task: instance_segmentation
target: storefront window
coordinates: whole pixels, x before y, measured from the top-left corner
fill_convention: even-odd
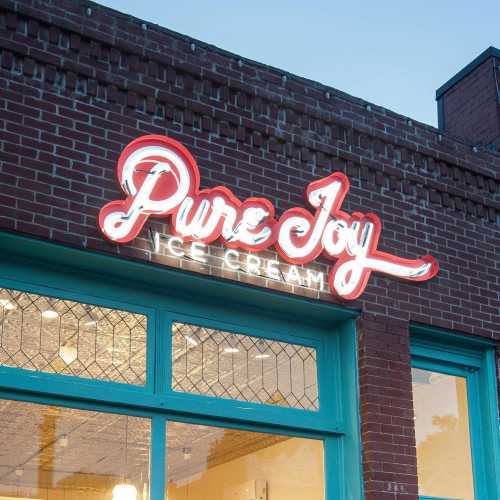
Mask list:
[[[304,499],[313,500],[324,500],[323,441],[301,438],[173,422],[167,422],[167,496],[169,500],[255,499],[294,500]]]
[[[173,341],[172,355],[173,359],[173,375],[172,386],[175,391],[192,393],[307,410],[319,410],[317,375],[316,350],[311,347],[259,338],[183,323],[175,322],[172,327]]]
[[[0,365],[52,373],[71,375],[85,378],[118,382],[144,386],[146,380],[146,340],[147,320],[146,316],[125,311],[39,295],[5,288],[0,288]]]
[[[413,368],[412,373],[417,459],[419,495],[451,499],[474,500],[474,488],[472,466],[466,378],[421,369]]]
[[[249,500],[312,499],[361,497],[358,426],[350,426],[356,419],[356,395],[354,313],[269,292],[255,296],[251,288],[234,289],[221,282],[218,293],[236,301],[218,301],[188,273],[175,274],[180,289],[165,287],[172,274],[144,286],[145,275],[132,264],[119,263],[136,274],[125,287],[121,278],[103,278],[99,284],[78,268],[66,275],[34,261],[9,263],[1,260],[0,325],[0,500]],[[90,253],[84,266],[105,270],[108,258]],[[54,247],[54,258],[60,258],[60,247]]]
[[[0,498],[41,499],[108,500],[145,500],[149,498],[150,425],[149,419],[114,414],[80,410],[0,399]]]

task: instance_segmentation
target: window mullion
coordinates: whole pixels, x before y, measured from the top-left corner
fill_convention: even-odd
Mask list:
[[[171,333],[171,328],[172,320],[169,314],[165,311],[161,311],[157,319],[156,326],[155,345],[156,349],[155,364],[155,391],[157,394],[166,395],[169,391],[172,372],[171,355],[172,344]]]
[[[165,495],[167,480],[165,476],[166,466],[165,468],[166,458],[166,419],[160,415],[156,415],[152,417],[151,461],[150,459],[150,496],[151,500],[163,500]]]

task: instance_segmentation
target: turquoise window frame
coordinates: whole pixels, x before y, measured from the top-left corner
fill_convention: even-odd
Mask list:
[[[355,321],[359,311],[206,276],[67,247],[6,232],[0,232],[0,286],[145,314],[148,319],[147,375],[145,386],[139,386],[38,372],[18,368],[0,367],[0,398],[10,399],[151,418],[151,500],[163,500],[165,487],[166,420],[290,435],[323,440],[325,459],[325,499],[346,498],[355,500],[363,498],[356,332]],[[254,336],[307,345],[317,349],[319,411],[311,411],[177,392],[171,389],[171,321],[182,321]],[[226,306],[231,297],[231,307]]]
[[[466,378],[468,403],[471,450],[475,499],[500,498],[500,439],[495,357],[495,342],[486,339],[462,335],[442,329],[420,325],[411,325],[411,345],[412,367]],[[443,498],[420,496],[420,500],[454,500]]]

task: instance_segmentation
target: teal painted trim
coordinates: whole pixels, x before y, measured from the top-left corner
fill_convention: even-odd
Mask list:
[[[317,440],[329,439],[322,433],[317,433],[312,430],[300,429],[289,427],[278,428],[274,425],[269,425],[252,422],[245,423],[234,421],[223,421],[216,417],[209,417],[202,415],[198,416],[190,415],[181,415],[173,414],[167,411],[162,414],[166,418],[167,422],[172,421],[190,424],[217,427],[226,429],[241,430],[294,437],[302,437]],[[333,439],[337,439],[337,436],[332,436]]]
[[[491,485],[489,489],[494,498],[500,498],[500,430],[498,398],[496,364],[495,353],[494,349],[488,349],[483,352],[484,362],[483,366],[477,374],[478,394],[478,413],[481,418],[485,463],[485,469],[484,473],[487,481]]]
[[[157,333],[158,331],[156,345],[157,351],[156,356],[157,370],[157,374],[155,387],[158,394],[166,394],[169,392],[172,378],[172,355],[171,328],[172,320],[170,316],[167,312],[163,311],[158,315]]]
[[[465,371],[471,369],[478,370],[481,366],[477,359],[470,358],[470,364],[467,363],[467,358],[462,354],[458,355],[451,352],[446,352],[446,357],[442,359],[435,359],[436,351],[433,352],[429,346],[421,348],[411,348],[412,360],[426,362],[430,370],[432,365],[440,371],[446,370],[447,373],[458,376],[465,376]],[[439,351],[440,356],[444,354]]]
[[[275,425],[269,425],[256,422],[221,421],[218,417],[213,417],[202,415],[182,415],[166,410],[159,412],[153,412],[149,410],[144,410],[130,405],[122,408],[104,403],[99,403],[86,400],[77,400],[60,395],[51,397],[39,394],[25,394],[17,392],[4,391],[0,389],[0,399],[14,400],[44,405],[48,405],[92,411],[148,418],[152,419],[157,416],[161,417],[166,421],[173,421],[206,426],[222,427],[226,429],[245,430],[264,433],[284,435],[292,437],[301,437],[318,440],[326,439],[324,433],[318,432],[308,429],[285,427],[280,428]]]
[[[340,357],[341,375],[342,379],[340,385],[342,393],[337,395],[343,403],[342,421],[344,425],[344,436],[341,444],[343,449],[340,455],[343,460],[343,474],[344,478],[341,482],[344,486],[345,490],[341,496],[331,498],[340,498],[348,500],[360,499],[364,498],[364,489],[362,455],[359,376],[358,363],[358,340],[355,320],[344,321],[339,330]]]
[[[335,396],[333,400],[340,410],[340,417],[344,425],[344,433],[341,440],[333,436],[326,437],[324,441],[325,451],[325,477],[326,499],[359,500],[364,499],[364,487],[362,465],[359,382],[358,377],[357,335],[355,321],[350,320],[343,323],[337,330],[338,347],[335,358],[328,357],[338,369],[330,374],[338,378],[331,385],[323,384]],[[334,390],[336,386],[340,390]]]
[[[49,396],[35,392],[31,393],[25,393],[17,391],[7,391],[0,388],[0,399],[20,401],[44,405],[60,406],[60,407],[102,412],[149,418],[152,416],[152,412],[139,407],[131,406],[117,406],[85,399],[73,399],[66,396],[57,395]]]
[[[486,463],[487,457],[484,451],[484,420],[481,414],[480,403],[480,393],[481,389],[478,378],[478,371],[467,373],[466,379],[470,434],[470,440],[472,451],[472,460],[474,483],[474,489],[476,498],[489,498],[489,493],[493,491],[493,486],[489,484],[486,468]]]
[[[166,472],[166,456],[167,452],[166,441],[166,421],[164,417],[156,415],[152,419],[151,457],[150,496],[151,500],[163,500],[164,496],[166,497],[166,487],[167,483]]]
[[[412,366],[428,370],[436,371],[466,378],[468,403],[471,448],[476,498],[500,498],[500,433],[498,425],[498,406],[495,364],[495,342],[485,339],[464,336],[440,329],[412,325],[411,337]]]
[[[344,468],[343,448],[343,444],[341,440],[333,438],[326,438],[323,443],[324,449],[324,474],[325,478],[324,482],[325,490],[325,499],[329,500],[344,499],[348,499],[345,495],[347,478],[341,476],[343,476],[342,472]],[[354,497],[357,500],[362,500],[362,496]]]
[[[180,414],[203,415],[221,419],[221,421],[238,421],[244,423],[258,422],[264,424],[274,425],[278,428],[283,427],[292,427],[327,434],[344,434],[344,428],[342,422],[326,416],[322,417],[315,412],[307,412],[303,410],[256,403],[183,393],[174,393],[170,396],[166,396],[162,401],[162,407]]]
[[[317,353],[318,393],[320,405],[319,410],[320,415],[325,415],[338,422],[342,422],[343,416],[343,409],[341,367],[339,361],[342,356],[340,351],[339,338],[340,326],[334,326],[334,332],[328,332],[324,335],[331,338],[320,345],[316,345]]]
[[[157,368],[158,364],[156,363],[158,338],[159,333],[158,328],[159,317],[155,310],[154,313],[148,314],[146,340],[146,381],[145,388],[150,392],[156,392]]]
[[[476,355],[471,351],[476,348],[486,347],[495,347],[497,343],[495,340],[482,337],[466,335],[450,331],[442,328],[415,323],[411,323],[411,332],[414,338],[418,337],[418,345],[422,344],[426,339],[435,343],[439,349],[440,344],[451,345],[458,347],[462,347],[468,350],[471,355]]]
[[[281,428],[289,426],[298,429],[327,434],[343,434],[342,423],[326,418],[321,418],[314,412],[306,412],[302,410],[287,408],[187,394],[173,393],[169,396],[156,394],[121,384],[80,379],[74,377],[36,372],[15,368],[0,367],[0,390],[6,394],[38,395],[50,399],[63,395],[76,401],[88,401],[97,405],[104,404],[119,411],[132,405],[139,410],[153,412],[170,412],[170,414],[179,416],[188,415],[217,418],[225,422],[256,423]]]
[[[266,321],[266,317],[257,317],[253,315],[249,317],[243,316],[239,314],[231,314],[230,309],[226,308],[224,316],[217,310],[213,313],[203,315],[199,315],[197,310],[194,312],[191,304],[191,313],[169,311],[170,322],[178,322],[192,324],[209,328],[222,330],[231,333],[251,336],[252,337],[291,343],[304,346],[314,347],[317,351],[321,349],[325,339],[334,338],[338,325],[327,331],[316,328],[308,328],[307,326],[285,322],[282,324],[278,322]]]
[[[107,401],[111,404],[128,404],[132,401],[137,402],[137,406],[150,407],[155,398],[153,391],[147,390],[142,386],[137,386],[109,381],[94,380],[70,375],[54,374],[14,367],[0,366],[0,387],[7,391],[12,390],[27,392],[43,393],[48,395],[67,394],[71,397],[78,399],[86,399]]]

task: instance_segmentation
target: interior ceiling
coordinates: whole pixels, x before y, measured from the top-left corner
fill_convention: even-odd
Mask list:
[[[150,424],[149,420],[140,418],[40,405],[16,401],[0,400],[0,484],[25,483],[34,484],[40,487],[49,487],[57,484],[59,488],[71,484],[86,484],[89,479],[87,475],[101,475],[98,486],[105,487],[106,479],[125,477],[138,478],[142,472],[144,478],[147,478],[149,458]],[[22,470],[22,477],[16,476],[16,469]]]
[[[16,485],[33,486],[40,488],[75,488],[108,489],[124,478],[137,483],[148,482],[150,443],[150,423],[148,419],[63,408],[0,399],[0,420],[3,424],[0,428],[0,494],[8,493],[8,488]],[[174,482],[287,439],[286,437],[266,434],[173,422],[169,422],[167,431],[168,453],[168,479]],[[22,470],[21,478],[16,474],[16,470]]]

